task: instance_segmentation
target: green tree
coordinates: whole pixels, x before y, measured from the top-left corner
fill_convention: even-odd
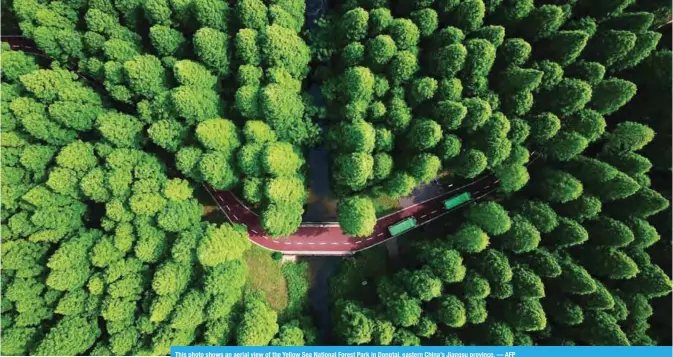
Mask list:
[[[583,184],[573,176],[566,172],[550,169],[545,169],[540,175],[539,181],[536,181],[535,188],[538,193],[548,201],[552,202],[563,203],[577,199],[583,192]]]
[[[430,68],[433,73],[442,78],[450,79],[454,76],[463,68],[468,54],[466,47],[459,43],[456,43],[441,47],[438,50],[431,54]]]
[[[49,331],[37,346],[35,352],[40,355],[57,354],[64,354],[74,355],[84,353],[93,346],[97,338],[101,332],[94,320],[93,321],[81,316],[74,316],[70,317],[66,317],[61,320],[53,327]],[[77,338],[68,338],[65,336],[77,336]]]
[[[561,127],[561,122],[559,118],[552,113],[546,112],[531,117],[527,120],[530,127],[530,139],[535,143],[541,144],[554,137],[558,132]]]
[[[488,279],[490,283],[497,283],[510,282],[512,278],[512,270],[507,257],[504,253],[494,249],[488,249],[480,254],[479,271]]]
[[[488,164],[486,155],[481,151],[474,149],[469,149],[462,152],[455,160],[451,166],[452,169],[459,175],[466,178],[473,178],[477,176],[485,170]]]
[[[566,129],[576,132],[581,135],[590,142],[596,141],[602,136],[605,131],[606,125],[606,121],[600,113],[590,109],[583,109],[565,119],[564,125]]]
[[[413,176],[416,182],[427,183],[437,176],[441,167],[441,160],[436,156],[429,153],[424,153],[416,155],[412,158],[408,168],[409,173]]]
[[[545,144],[545,150],[552,159],[560,161],[568,161],[580,154],[588,147],[589,141],[583,136],[576,132],[572,132],[560,131]]]
[[[564,22],[565,20],[565,15],[562,7],[554,5],[542,5],[532,10],[525,19],[526,26],[521,27],[519,30],[524,38],[529,39],[534,41],[546,38],[555,33]]]
[[[266,173],[272,176],[290,176],[295,174],[304,163],[304,159],[295,147],[288,143],[284,142],[275,142],[266,146],[262,156],[262,165]]]
[[[409,297],[408,295],[403,293],[403,294],[389,301],[384,302],[390,321],[395,325],[405,327],[416,325],[419,321],[422,311],[420,301]]]
[[[521,215],[516,214],[511,217],[511,228],[503,235],[499,238],[498,243],[503,249],[509,250],[517,254],[534,251],[540,242],[541,238],[540,233],[532,223]]]
[[[440,322],[441,322],[447,326],[455,328],[462,327],[467,321],[466,311],[464,303],[460,299],[453,295],[445,295],[443,298],[437,311],[437,316]]]
[[[439,25],[439,20],[437,12],[433,9],[429,8],[425,8],[413,12],[410,14],[410,18],[418,28],[422,37],[427,37],[433,34],[437,29]]]
[[[441,295],[442,283],[440,279],[434,275],[429,268],[425,267],[420,269],[409,272],[400,273],[401,277],[400,278],[401,282],[407,291],[414,297],[422,301],[429,301]]]
[[[616,78],[609,78],[611,79],[606,79],[593,86],[592,91],[592,98],[588,105],[591,107],[600,113],[600,114],[607,115],[614,113],[621,107],[630,101],[632,97],[636,94],[636,85],[628,81]]]
[[[365,197],[357,196],[342,198],[339,202],[337,208],[337,214],[340,225],[346,234],[357,237],[364,237],[372,234],[376,223],[376,213],[372,201]]]
[[[582,265],[595,276],[600,277],[605,277],[612,280],[626,279],[630,279],[636,276],[639,272],[637,264],[623,252],[617,249],[608,247],[583,247],[583,253],[592,258],[581,258]]]
[[[333,176],[338,183],[355,191],[359,190],[365,187],[369,179],[373,174],[374,158],[369,154],[356,152],[351,154],[343,154],[336,157],[334,163]]]
[[[462,76],[467,79],[473,79],[479,77],[484,77],[488,75],[495,61],[496,51],[495,47],[489,42],[483,39],[470,39],[465,42],[465,46],[467,50],[467,55],[464,66],[461,72]]]
[[[624,247],[630,244],[635,238],[633,233],[625,223],[606,216],[601,216],[596,219],[585,222],[585,225],[591,239],[591,245],[603,245],[615,247]]]
[[[637,38],[636,34],[628,31],[614,30],[606,30],[604,31],[599,31],[589,42],[584,52],[586,53],[585,58],[591,61],[596,61],[601,63],[608,68],[619,61],[633,49],[636,43]]]
[[[276,321],[277,317],[276,312],[271,309],[263,298],[256,296],[252,296],[246,299],[242,319],[236,330],[236,340],[239,346],[256,346],[267,345],[278,332],[279,327]]]
[[[426,263],[437,276],[444,282],[449,283],[460,282],[465,278],[466,268],[463,264],[462,258],[459,252],[455,250],[447,249],[442,247],[422,246],[419,258],[422,262]]]
[[[586,295],[595,292],[597,288],[596,284],[591,276],[582,266],[578,265],[570,259],[566,257],[558,260],[558,262],[562,269],[562,273],[555,280],[560,290],[566,293],[576,295]]]
[[[379,66],[387,64],[398,50],[394,41],[389,35],[379,35],[366,42],[366,55],[369,62]]]
[[[591,100],[592,94],[592,90],[590,85],[582,80],[569,78],[565,78],[552,88],[541,91],[539,100],[536,105],[540,110],[549,111],[561,115],[567,115],[572,114],[582,109]]]
[[[462,2],[456,5],[452,10],[452,24],[466,32],[473,31],[481,27],[483,23],[486,10],[483,0],[469,0],[471,1]]]
[[[203,238],[199,243],[197,250],[197,255],[199,262],[205,266],[215,266],[221,263],[233,260],[240,259],[244,253],[250,246],[247,235],[247,232],[244,226],[238,225],[223,224],[219,226],[212,225],[208,225],[205,230],[205,234]]]
[[[368,29],[369,13],[362,8],[355,8],[344,13],[340,20],[339,27],[340,32],[344,34],[347,41],[358,41],[362,40],[366,37]]]
[[[508,231],[511,226],[511,220],[506,210],[499,204],[493,201],[489,201],[484,203],[479,203],[470,207],[466,214],[467,220],[473,224],[479,226],[488,233],[494,235],[500,235]]]
[[[590,35],[584,31],[576,30],[571,31],[559,31],[551,35],[546,41],[544,45],[545,51],[547,58],[556,62],[565,67],[566,66],[573,64],[580,55],[587,44],[590,37]]]
[[[607,141],[604,147],[605,152],[620,153],[639,150],[651,142],[655,134],[653,130],[647,126],[639,123],[631,122],[623,122],[616,125],[616,126],[607,136]]]
[[[576,78],[583,80],[590,84],[594,86],[602,81],[606,72],[606,67],[598,62],[592,62],[584,60],[580,60],[572,65],[567,67],[566,70],[567,75]]]
[[[160,57],[181,55],[185,45],[186,40],[183,34],[179,31],[163,25],[156,25],[151,27],[149,35],[152,45]]]
[[[280,204],[268,204],[262,213],[261,218],[261,224],[265,231],[272,237],[288,236],[296,231],[301,223],[303,211],[303,207],[301,205],[293,204],[286,205]]]
[[[485,345],[500,346],[512,346],[514,343],[514,334],[508,324],[500,321],[490,320],[492,321],[486,321],[484,325],[484,331],[483,337]]]
[[[335,329],[340,339],[347,344],[352,345],[358,345],[367,343],[372,340],[372,336],[375,332],[375,322],[367,316],[368,312],[363,308],[355,303],[350,301],[338,300],[335,305],[336,324]]]
[[[517,301],[512,301],[508,300],[507,308],[505,311],[505,319],[514,329],[525,331],[538,331],[542,330],[546,327],[547,321],[544,310],[539,300],[534,298],[525,298]]]
[[[409,195],[412,191],[416,185],[416,181],[414,177],[406,173],[398,171],[394,171],[387,180],[383,182],[383,189],[386,194],[391,197],[396,198],[403,197]]]
[[[398,51],[392,59],[388,67],[389,76],[395,84],[403,83],[411,79],[419,69],[418,60],[416,56],[410,50],[401,50],[403,51]],[[414,27],[415,29],[415,25],[409,21]],[[398,43],[398,48],[400,47]]]

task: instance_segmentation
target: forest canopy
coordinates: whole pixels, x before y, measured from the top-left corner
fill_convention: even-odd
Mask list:
[[[80,1],[14,0],[2,4],[3,27],[26,52],[2,44],[1,99],[1,298],[2,355],[167,355],[171,345],[297,346],[329,343],[355,345],[671,345],[671,47],[661,36],[672,8],[664,1],[514,0],[348,0],[332,4],[309,24],[305,0]],[[292,304],[282,311],[248,281],[254,269],[245,259],[254,250],[245,225],[207,220],[204,205],[214,204],[196,193],[200,186],[233,193],[259,216],[259,226],[272,239],[292,236],[301,225],[308,202],[313,199],[310,153],[317,148],[327,151],[328,179],[336,217],[343,233],[356,239],[373,236],[383,210],[380,202],[395,202],[440,176],[454,184],[492,175],[498,186],[491,195],[400,238],[400,262],[370,274],[366,253],[343,259],[329,286],[329,339],[318,341],[315,316],[306,303],[309,278],[294,271],[298,265],[282,263]]]

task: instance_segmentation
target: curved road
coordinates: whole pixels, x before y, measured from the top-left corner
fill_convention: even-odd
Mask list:
[[[322,225],[304,223],[292,236],[273,239],[267,235],[261,227],[258,215],[242,203],[232,191],[215,191],[209,185],[204,185],[219,207],[231,222],[243,224],[247,227],[250,239],[253,243],[270,250],[297,255],[346,255],[372,247],[394,237],[387,231],[389,226],[405,218],[412,216],[416,218],[417,226],[421,226],[478,200],[491,193],[497,189],[498,181],[494,176],[489,174],[481,177],[465,185],[458,187],[427,200],[382,217],[378,218],[372,235],[365,237],[355,238],[344,234],[338,224],[331,223]],[[39,56],[46,57],[31,41],[21,36],[2,36],[2,42],[8,42],[13,50],[21,50],[27,53]],[[453,196],[458,195],[465,192],[471,192],[472,200],[450,210],[446,210],[443,206],[443,201]],[[104,90],[99,84],[87,77],[78,73],[83,78],[87,80],[99,89]],[[539,156],[532,152],[532,158],[526,165],[532,164]]]
[[[247,226],[251,241],[258,245],[273,251],[279,251],[285,254],[306,255],[347,255],[376,245],[394,237],[388,232],[388,226],[408,217],[415,216],[418,226],[426,224],[485,196],[496,190],[498,181],[493,175],[486,175],[466,185],[454,189],[428,200],[414,205],[388,215],[378,218],[373,234],[366,237],[355,238],[344,234],[338,224],[321,225],[304,224],[291,236],[274,239],[267,235],[261,227],[258,215],[246,206],[230,191],[217,191],[206,185],[205,186],[220,208],[231,222],[243,224]],[[473,196],[472,201],[463,204],[450,210],[446,210],[443,206],[444,200],[467,191]]]

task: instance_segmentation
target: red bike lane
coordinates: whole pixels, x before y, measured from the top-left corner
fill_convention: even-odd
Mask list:
[[[424,202],[419,203],[385,216],[378,218],[372,234],[366,237],[352,237],[345,234],[337,224],[316,225],[312,224],[302,224],[298,230],[289,237],[273,238],[266,234],[261,226],[259,216],[245,205],[230,191],[219,191],[212,189],[209,185],[204,185],[219,207],[231,222],[245,225],[248,229],[250,239],[253,243],[270,250],[282,252],[286,254],[311,255],[347,255],[379,244],[393,237],[388,230],[389,226],[408,217],[415,217],[418,227],[461,208],[479,199],[494,190],[497,183],[495,177],[488,175],[476,180],[468,184],[442,194]],[[443,202],[447,199],[464,192],[470,192],[474,197],[471,201],[450,210],[444,209]]]

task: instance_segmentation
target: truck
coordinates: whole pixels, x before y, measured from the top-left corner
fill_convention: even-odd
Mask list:
[[[469,192],[465,192],[461,194],[450,198],[444,201],[444,206],[446,210],[450,210],[461,205],[466,202],[469,202],[471,199],[471,195]]]
[[[391,236],[395,236],[403,233],[417,226],[416,218],[412,217],[409,217],[389,226],[388,229]]]

